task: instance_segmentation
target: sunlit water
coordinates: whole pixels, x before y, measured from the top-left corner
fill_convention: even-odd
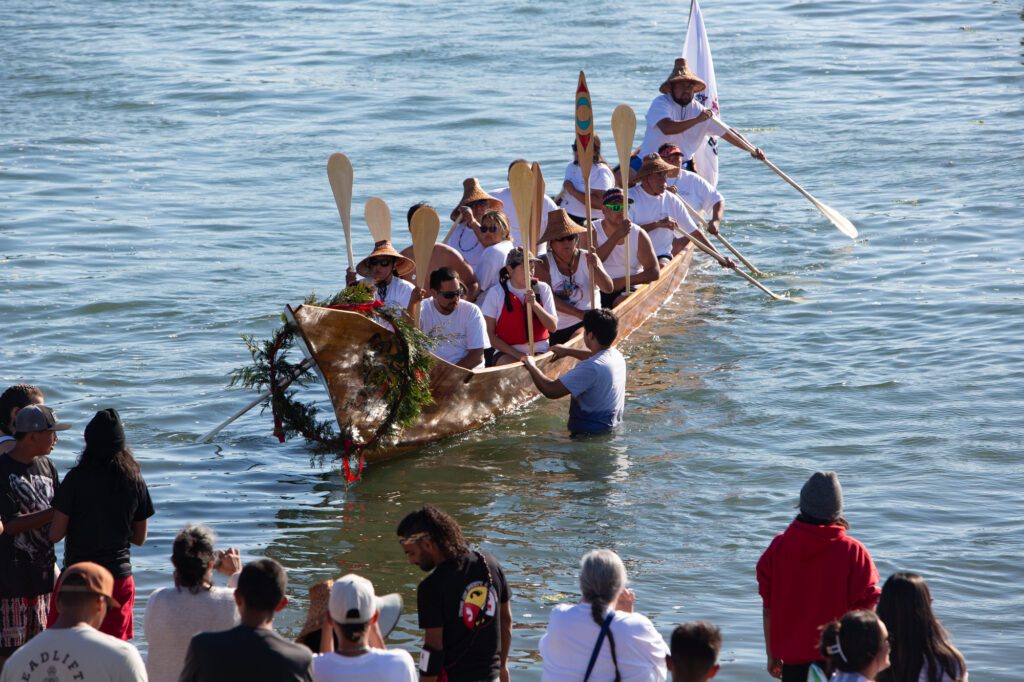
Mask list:
[[[772,277],[765,284],[812,300],[804,305],[773,303],[735,277],[702,263],[665,309],[628,344],[630,379],[626,424],[616,436],[573,443],[563,434],[567,403],[533,405],[479,432],[370,469],[361,485],[346,493],[336,470],[311,468],[302,443],[276,444],[268,415],[248,414],[208,447],[193,441],[251,398],[225,386],[228,372],[248,360],[240,333],[269,334],[284,303],[340,288],[345,263],[343,238],[323,168],[330,152],[345,151],[356,165],[355,216],[368,195],[382,195],[392,206],[399,243],[405,207],[427,197],[446,215],[469,174],[496,189],[513,157],[537,158],[553,188],[570,158],[572,97],[579,68],[587,73],[602,134],[615,105],[628,101],[641,117],[683,43],[687,3],[480,2],[476,3],[84,3],[7,1],[0,19],[0,383],[36,382],[74,428],[59,444],[54,458],[63,473],[73,463],[84,424],[97,408],[119,407],[157,505],[149,543],[133,553],[140,596],[170,581],[170,539],[187,521],[206,521],[248,557],[270,555],[288,567],[294,600],[276,624],[293,635],[304,619],[306,587],[350,569],[366,572],[382,591],[401,591],[408,604],[394,641],[411,648],[417,639],[414,589],[423,574],[404,563],[393,529],[403,514],[430,500],[454,512],[469,536],[503,561],[514,592],[514,678],[539,678],[537,647],[551,603],[575,599],[576,561],[590,547],[612,546],[627,560],[641,609],[667,635],[675,623],[705,617],[723,626],[726,678],[755,679],[764,662],[754,562],[792,516],[799,486],[814,468],[838,470],[854,535],[869,547],[883,575],[906,568],[926,575],[942,616],[978,680],[1011,680],[1024,657],[1022,538],[1022,268],[1020,231],[1024,164],[1020,2],[705,2],[725,120],[742,130],[800,183],[856,221],[863,236],[851,243],[771,172],[734,148],[723,149],[721,187],[727,198],[726,234]],[[371,239],[358,219],[355,251],[365,254]]]

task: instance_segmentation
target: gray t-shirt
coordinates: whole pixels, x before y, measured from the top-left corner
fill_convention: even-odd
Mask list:
[[[35,636],[13,654],[3,667],[2,682],[76,682],[80,680],[104,682],[147,682],[146,671],[140,655],[133,645],[103,633],[84,623],[70,628],[50,628]]]
[[[588,433],[605,431],[613,428],[621,422],[624,408],[626,373],[625,359],[616,348],[612,347],[598,352],[590,358],[581,362],[559,379],[572,395],[568,425],[571,433]]]

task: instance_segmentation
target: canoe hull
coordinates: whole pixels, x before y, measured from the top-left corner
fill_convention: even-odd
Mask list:
[[[367,461],[384,460],[444,438],[473,430],[540,397],[531,378],[520,363],[471,371],[439,360],[431,374],[431,389],[435,403],[425,407],[417,423],[403,430],[396,442],[366,450]],[[338,423],[353,423],[357,438],[367,438],[382,417],[379,407],[368,404],[355,407],[355,392],[362,383],[358,379],[373,360],[373,352],[367,353],[368,347],[385,354],[395,341],[391,330],[358,313],[300,304],[297,308],[286,307],[286,315],[296,324],[308,357],[312,358],[331,399]],[[643,286],[615,308],[620,320],[620,341],[644,323],[676,290],[685,279],[692,259],[692,247],[688,247],[662,269],[662,277],[652,284]],[[558,378],[574,366],[577,360],[570,358],[556,359],[550,352],[537,357],[537,365],[551,378]],[[566,345],[583,348],[582,336],[577,336]]]

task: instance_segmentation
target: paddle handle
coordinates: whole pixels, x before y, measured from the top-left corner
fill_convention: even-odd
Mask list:
[[[209,442],[226,427],[252,409],[266,400],[271,397],[271,391],[267,390],[258,397],[213,429],[198,439],[196,442],[205,444]],[[299,366],[299,372],[290,377],[280,377],[278,384],[282,390],[292,383],[299,373],[312,366],[313,360],[307,357]]]
[[[724,259],[718,252],[704,244],[692,235],[690,235],[677,228],[676,233],[687,238],[697,247],[713,258],[720,264],[724,264]],[[745,279],[751,284],[758,288],[775,300],[788,300],[783,297],[776,294],[763,285],[758,281],[743,271],[735,268],[728,268]]]

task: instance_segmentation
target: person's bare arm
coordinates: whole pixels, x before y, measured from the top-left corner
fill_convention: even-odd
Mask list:
[[[132,528],[131,544],[138,546],[140,546],[144,544],[148,536],[148,519],[144,519],[133,523]]]
[[[536,366],[536,362],[533,356],[525,355],[522,360],[524,366],[530,374],[536,387],[546,397],[550,399],[557,399],[569,395],[569,391],[560,380],[553,380],[549,378]]]
[[[586,360],[593,356],[593,352],[586,348],[574,348],[559,344],[549,346],[549,351],[551,351],[556,358],[567,357],[572,357],[578,360]]]
[[[52,522],[55,510],[51,508],[40,511],[22,515],[8,520],[5,525],[4,529],[4,533],[8,535],[17,535],[24,532],[37,529],[46,524]]]
[[[662,133],[666,135],[676,135],[686,131],[698,124],[708,120],[714,115],[712,109],[706,109],[693,118],[679,121],[667,117],[658,121],[657,126]]]
[[[438,652],[443,651],[443,627],[437,627],[435,628],[427,628],[425,631],[424,645],[433,651]],[[420,682],[436,682],[439,676],[428,676],[420,674]]]
[[[500,664],[501,668],[500,673],[500,682],[509,682],[510,677],[508,669],[508,659],[510,651],[512,634],[512,614],[510,601],[506,601],[501,606],[501,637]]]
[[[723,216],[724,216],[724,199],[715,204],[712,209],[712,217],[707,223],[707,229],[709,233],[713,235],[718,234]]]
[[[547,311],[543,305],[537,300],[537,296],[532,289],[527,289],[523,302],[532,304],[534,313],[543,326],[550,332],[554,332],[557,330],[558,322],[557,314],[553,315]]]
[[[484,355],[484,351],[481,347],[480,349],[470,349],[467,353],[456,365],[468,369],[473,369],[480,365],[483,360]]]
[[[460,281],[462,282],[466,289],[465,299],[470,302],[475,301],[481,292],[478,280],[473,269],[465,260],[459,252],[451,247],[447,247],[450,266],[459,276]]]
[[[749,151],[747,144],[731,131],[720,138],[739,148],[750,153],[753,158],[760,160],[765,160],[766,158],[764,151],[758,147],[754,147],[753,151]]]
[[[638,242],[638,259],[643,269],[640,273],[631,274],[630,281],[631,286],[655,281],[660,278],[660,265],[657,257],[654,252],[653,244],[646,232],[640,232]],[[614,278],[615,290],[625,288],[625,277]]]
[[[50,543],[56,543],[63,539],[66,535],[69,522],[69,516],[59,511],[53,510],[53,517],[49,531],[48,536]]]
[[[594,279],[594,283],[601,292],[606,293],[610,293],[614,291],[614,283],[611,277],[605,269],[599,257],[594,252],[587,252],[588,267],[593,266]]]

